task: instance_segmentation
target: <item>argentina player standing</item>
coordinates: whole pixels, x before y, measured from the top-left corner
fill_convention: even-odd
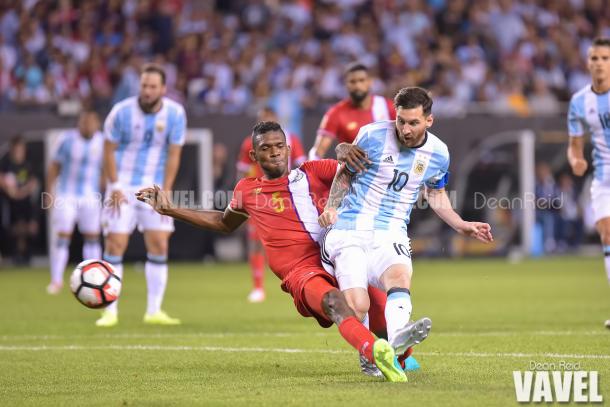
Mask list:
[[[365,319],[369,308],[367,289],[369,284],[387,292],[385,314],[389,341],[397,355],[426,338],[431,327],[431,319],[425,318],[409,324],[412,308],[410,294],[412,269],[410,243],[407,231],[411,212],[416,202],[421,188],[425,187],[427,201],[436,214],[459,233],[487,242],[492,240],[490,225],[485,223],[464,221],[452,208],[445,190],[448,177],[449,153],[446,144],[427,130],[434,123],[431,112],[432,100],[426,90],[416,87],[402,88],[395,97],[396,121],[381,121],[362,127],[354,143],[366,152],[371,163],[370,168],[364,173],[355,174],[345,167],[335,177],[327,205],[319,220],[321,226],[335,225],[326,233],[321,245],[323,262],[330,273],[334,274],[350,306],[361,319]]]
[[[174,230],[173,219],[155,212],[152,208],[136,200],[133,194],[145,185],[158,184],[166,191],[171,191],[180,163],[180,156],[186,133],[186,116],[183,106],[165,97],[166,89],[165,83],[166,73],[157,65],[151,64],[144,67],[141,74],[139,95],[120,102],[113,107],[105,122],[104,168],[108,183],[106,207],[103,216],[105,243],[104,259],[113,265],[121,278],[123,270],[122,259],[131,234],[136,226],[143,233],[147,252],[146,256],[145,271],[147,286],[147,309],[143,319],[146,324],[175,325],[181,322],[177,319],[169,317],[161,308],[168,277],[167,257],[169,237]],[[112,326],[118,323],[117,302],[113,302],[103,313],[101,318],[96,321],[97,326]]]
[[[590,135],[593,146],[593,157],[594,177],[591,187],[591,199],[596,227],[602,242],[605,259],[605,268],[608,280],[610,283],[610,38],[596,38],[588,51],[588,58],[587,65],[592,79],[591,83],[573,95],[569,104],[568,121],[569,145],[567,151],[568,160],[574,175],[583,177],[589,165],[584,157],[584,135]],[[610,329],[610,319],[605,322],[605,327]]]

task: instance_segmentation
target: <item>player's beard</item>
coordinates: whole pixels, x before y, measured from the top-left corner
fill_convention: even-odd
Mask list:
[[[355,105],[360,105],[368,95],[370,93],[367,91],[353,91],[349,93],[350,98]]]
[[[140,107],[144,112],[148,113],[152,112],[152,111],[156,105],[160,102],[161,98],[160,97],[148,103],[144,102],[142,98],[139,98],[138,101]]]

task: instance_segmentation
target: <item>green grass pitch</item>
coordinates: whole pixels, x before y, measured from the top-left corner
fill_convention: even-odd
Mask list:
[[[320,329],[313,319],[299,317],[288,295],[279,290],[279,281],[269,273],[266,282],[268,298],[264,304],[248,305],[249,275],[247,265],[172,264],[164,309],[184,321],[180,327],[153,327],[142,325],[145,303],[145,283],[143,273],[130,266],[126,267],[118,328],[103,329],[93,326],[99,312],[82,307],[67,290],[55,297],[46,294],[47,270],[0,270],[0,406],[93,405],[114,406],[151,405],[312,405],[382,406],[387,405],[517,405],[511,371],[528,370],[530,362],[579,362],[582,370],[598,370],[600,379],[600,390],[606,404],[610,399],[610,332],[602,324],[610,315],[610,292],[600,259],[566,257],[509,264],[502,260],[440,261],[416,259],[413,290],[414,317],[429,316],[434,321],[431,336],[414,351],[423,369],[409,375],[409,384],[395,384],[364,376],[359,371],[357,354],[340,338],[336,328]]]

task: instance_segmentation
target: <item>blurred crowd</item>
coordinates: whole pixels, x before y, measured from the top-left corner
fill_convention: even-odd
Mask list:
[[[50,108],[86,100],[101,108],[138,92],[138,69],[144,61],[155,61],[166,65],[170,97],[188,104],[195,112],[254,113],[264,105],[293,110],[289,115],[295,117],[309,110],[319,111],[346,95],[340,78],[344,64],[359,60],[371,68],[375,77],[374,92],[391,96],[401,86],[418,85],[432,89],[435,99],[435,112],[440,115],[460,115],[473,106],[482,106],[498,112],[523,115],[556,113],[570,94],[589,82],[584,59],[591,38],[600,35],[610,36],[610,8],[604,0],[169,0],[0,0],[0,110],[31,108]]]

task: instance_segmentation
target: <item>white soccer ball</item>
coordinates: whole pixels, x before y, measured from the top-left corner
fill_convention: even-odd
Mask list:
[[[70,278],[70,286],[71,290],[79,302],[90,308],[100,308],[105,307],[113,302],[119,297],[121,289],[121,281],[111,264],[101,260],[85,260],[76,266]]]

